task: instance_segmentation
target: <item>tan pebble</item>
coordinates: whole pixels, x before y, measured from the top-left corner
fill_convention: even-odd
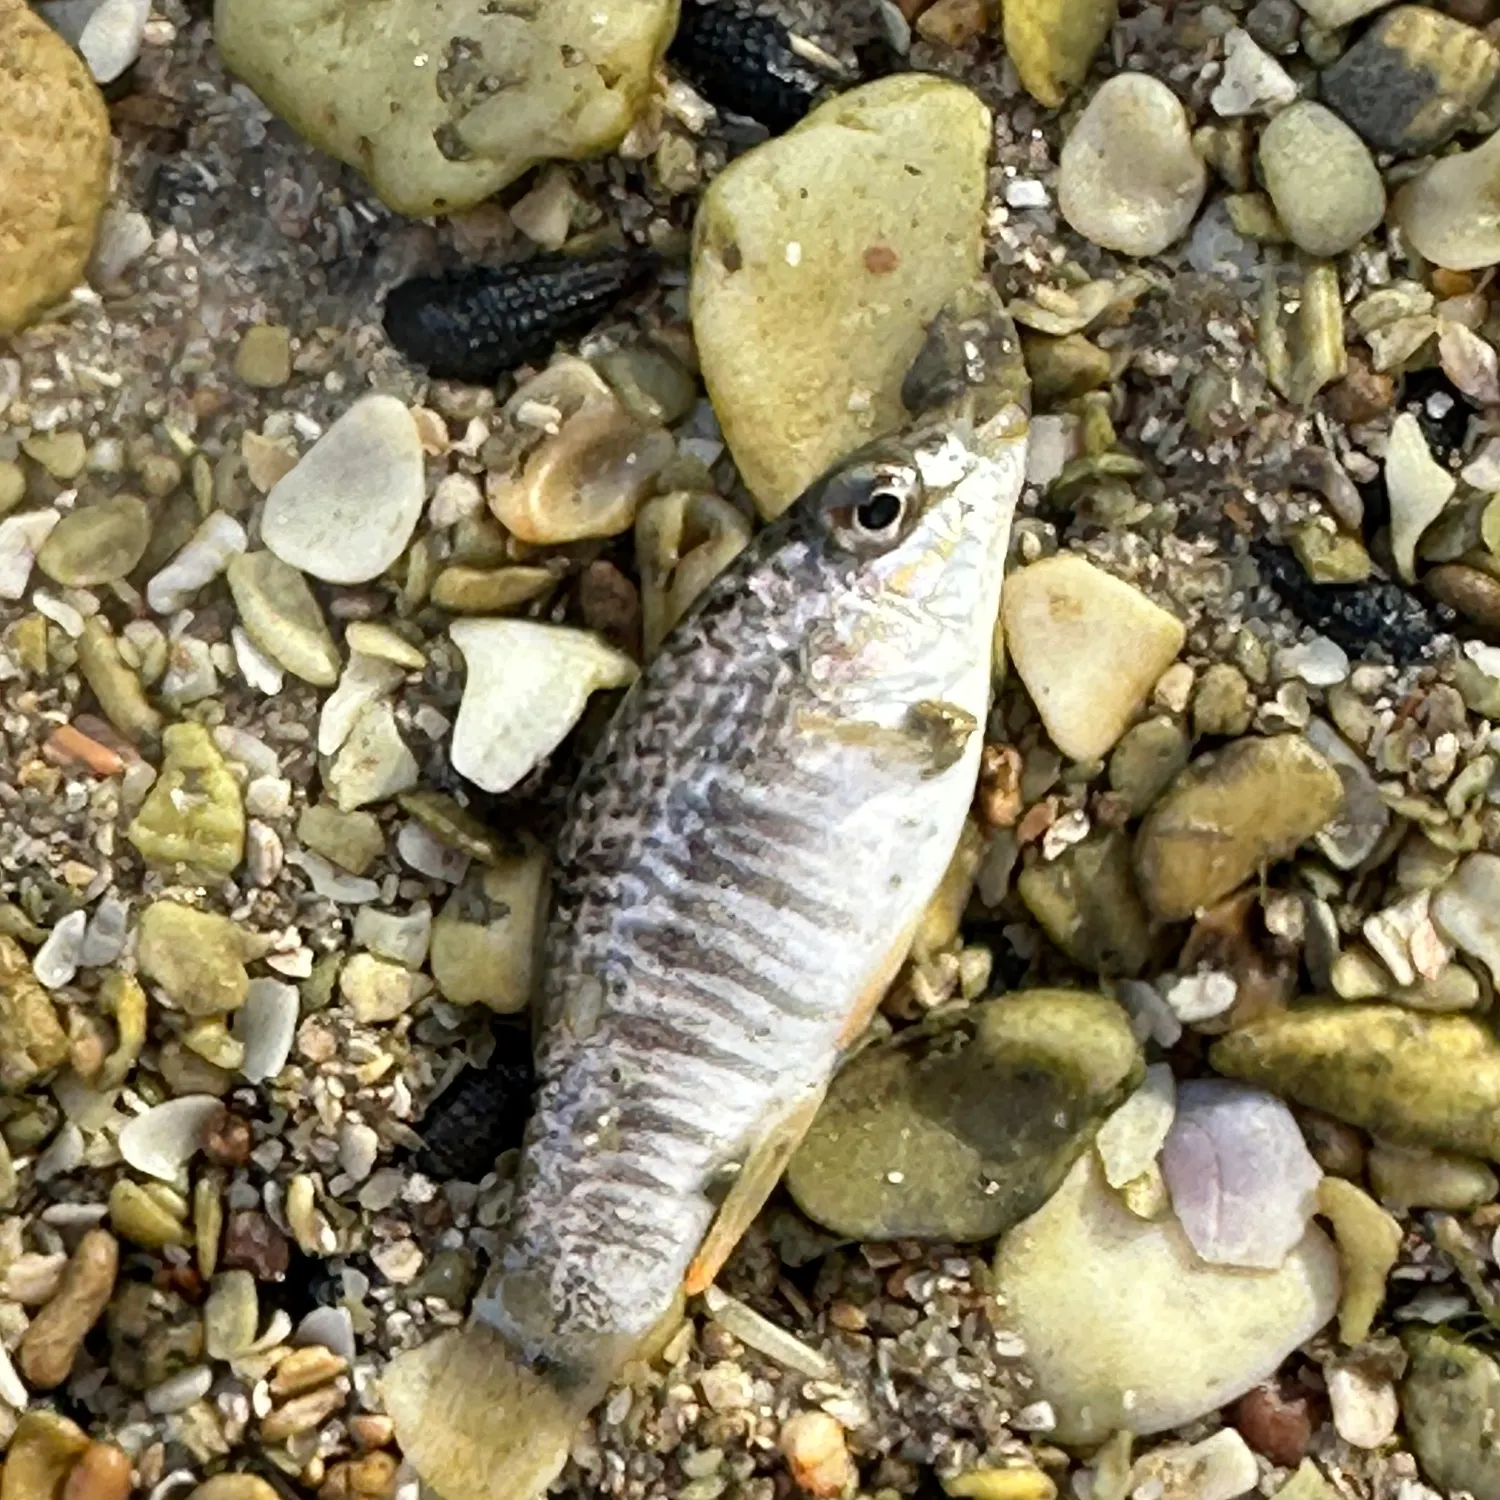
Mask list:
[[[398,1464],[394,1456],[388,1453],[375,1451],[356,1459],[335,1465],[329,1472],[319,1491],[319,1500],[382,1500],[393,1492]]]
[[[369,1414],[363,1413],[349,1419],[349,1430],[356,1443],[367,1449],[381,1448],[394,1440],[394,1423],[391,1418],[382,1414]]]
[[[327,1386],[293,1398],[269,1414],[260,1424],[260,1432],[263,1440],[269,1443],[281,1442],[297,1434],[315,1429],[341,1408],[345,1403],[348,1393],[341,1383]]]
[[[278,1366],[269,1386],[272,1396],[278,1399],[298,1395],[324,1385],[347,1369],[347,1359],[320,1344],[293,1350]]]
[[[819,1410],[795,1414],[782,1426],[780,1442],[794,1481],[806,1493],[815,1497],[832,1497],[840,1495],[856,1477],[845,1441],[843,1427],[831,1416]]]
[[[254,388],[270,389],[284,385],[290,380],[292,367],[289,329],[276,325],[256,325],[246,330],[237,349],[234,364],[235,375]]]
[[[964,1472],[942,1482],[947,1495],[965,1500],[1054,1500],[1057,1490],[1052,1479],[1040,1469],[1029,1467],[978,1469]]]
[[[75,1423],[51,1411],[31,1408],[20,1416],[6,1454],[3,1474],[0,1478],[0,1500],[59,1500],[60,1492],[79,1457],[90,1445],[90,1439]]]
[[[121,1448],[109,1442],[93,1442],[85,1452],[69,1476],[63,1489],[61,1500],[126,1500],[132,1489],[132,1467],[130,1458]]]
[[[269,1482],[257,1476],[246,1473],[222,1473],[207,1480],[190,1492],[187,1500],[281,1500],[279,1493]]]
[[[103,1312],[112,1293],[118,1268],[118,1245],[113,1235],[99,1228],[85,1233],[65,1270],[57,1295],[36,1315],[21,1342],[19,1360],[22,1372],[29,1383],[42,1390],[52,1390],[66,1380],[84,1338]]]

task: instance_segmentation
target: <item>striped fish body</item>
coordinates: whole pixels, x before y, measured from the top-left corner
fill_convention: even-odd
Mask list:
[[[913,429],[849,462],[758,537],[673,634],[630,693],[575,792],[560,858],[537,1060],[539,1086],[502,1262],[466,1336],[504,1350],[509,1403],[532,1414],[525,1462],[500,1452],[460,1467],[401,1411],[449,1406],[448,1425],[459,1426],[484,1360],[457,1361],[420,1401],[387,1398],[409,1457],[449,1500],[475,1492],[516,1497],[561,1466],[569,1429],[683,1294],[723,1196],[774,1141],[794,1145],[839,1058],[904,956],[912,929],[950,860],[972,797],[991,682],[991,651],[1011,516],[1024,476],[1024,384],[1013,332],[989,289],[977,290],[935,326],[906,390]],[[565,1436],[543,1462],[534,1447],[548,1424]]]

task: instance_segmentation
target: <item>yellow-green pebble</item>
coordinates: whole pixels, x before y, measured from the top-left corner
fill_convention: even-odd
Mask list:
[[[291,345],[289,329],[278,325],[256,325],[246,330],[236,351],[233,369],[238,378],[254,388],[271,389],[285,385],[291,378]]]
[[[1341,1340],[1348,1344],[1358,1344],[1366,1338],[1385,1295],[1386,1279],[1398,1256],[1403,1235],[1399,1223],[1358,1186],[1344,1179],[1327,1175],[1318,1186],[1318,1211],[1332,1223],[1343,1274],[1338,1315]]]

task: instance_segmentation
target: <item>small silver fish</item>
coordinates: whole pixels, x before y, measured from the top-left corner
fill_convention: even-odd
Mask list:
[[[839,1058],[857,1038],[908,950],[914,928],[950,861],[972,798],[991,691],[992,652],[1010,525],[1026,469],[1026,380],[1014,331],[992,287],[976,286],[936,320],[902,391],[912,425],[836,469],[750,544],[673,633],[629,694],[572,796],[550,932],[537,1064],[540,1083],[501,1261],[467,1326],[395,1359],[383,1393],[405,1455],[445,1500],[529,1500],[561,1471],[575,1428],[632,1358],[711,1280],[770,1192],[817,1107]]]

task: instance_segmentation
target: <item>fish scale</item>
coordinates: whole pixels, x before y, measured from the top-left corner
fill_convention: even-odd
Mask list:
[[[1024,374],[1014,333],[991,287],[978,286],[937,323],[902,395],[914,417],[908,432],[854,457],[753,540],[681,622],[627,694],[573,791],[559,848],[536,1055],[538,1089],[498,1264],[462,1333],[447,1334],[391,1363],[382,1390],[407,1458],[447,1500],[529,1500],[561,1469],[574,1426],[688,1294],[706,1286],[778,1177],[844,1050],[856,1037],[895,971],[956,847],[975,787],[1010,519],[1025,473]]]

